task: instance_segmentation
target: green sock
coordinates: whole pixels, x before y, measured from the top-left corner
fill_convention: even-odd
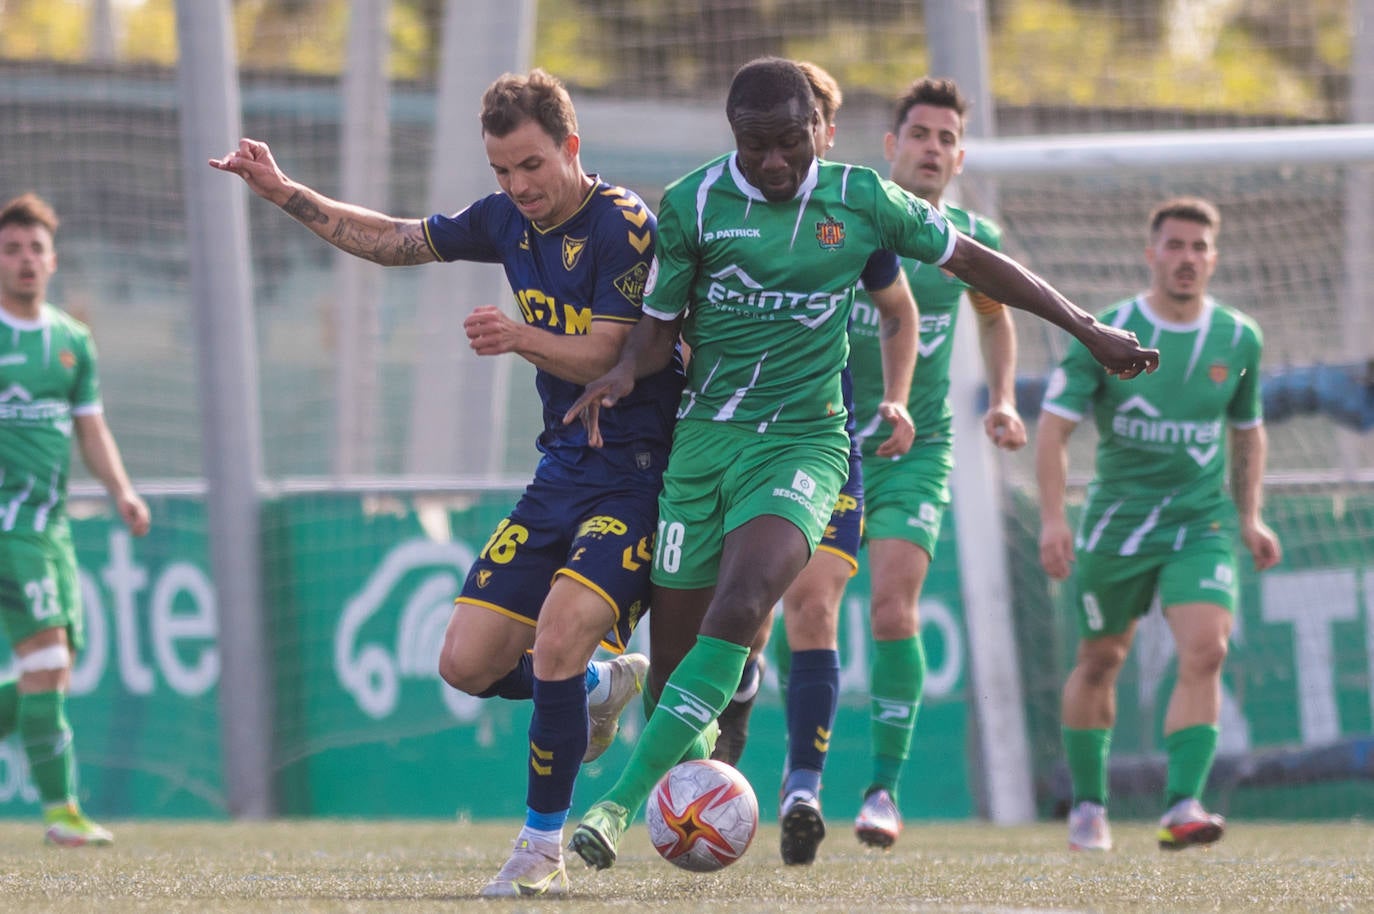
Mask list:
[[[710,758],[713,750],[713,746],[704,733],[699,733],[685,752],[679,761],[702,760]],[[645,688],[641,692],[641,702],[645,719],[650,719],[659,701],[651,693],[651,689]]]
[[[901,772],[909,756],[927,667],[923,643],[919,635],[907,638],[874,642],[875,653],[870,679],[872,744],[874,764],[874,778],[870,789],[885,788],[896,798]]]
[[[625,807],[634,816],[662,775],[682,758],[693,742],[725,707],[736,690],[748,655],[748,647],[717,639],[699,635],[696,644],[686,655],[666,683],[656,709],[649,719],[620,777],[603,798]]]
[[[4,740],[15,730],[18,720],[19,695],[17,685],[17,680],[12,679],[0,683],[0,741]]]
[[[73,763],[72,732],[65,714],[65,694],[58,691],[32,693],[20,693],[18,704],[18,730],[29,761],[31,777],[44,805],[68,802],[73,796]]]
[[[792,654],[786,631],[786,624],[778,624],[771,635],[768,647],[773,659],[774,670],[785,705],[790,677]]]
[[[1187,727],[1166,735],[1165,742],[1168,760],[1166,794],[1166,809],[1181,800],[1201,796],[1215,757],[1219,736],[1219,727],[1211,724],[1200,724]]]
[[[1072,729],[1062,728],[1062,737],[1071,779],[1074,805],[1084,800],[1106,806],[1108,795],[1107,759],[1110,751],[1111,729]]]

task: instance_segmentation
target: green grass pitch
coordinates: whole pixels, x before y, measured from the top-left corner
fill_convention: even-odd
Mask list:
[[[696,914],[932,912],[1187,912],[1374,912],[1374,828],[1360,822],[1314,823],[1235,822],[1224,841],[1209,849],[1172,853],[1157,850],[1151,822],[1114,822],[1115,852],[1091,856],[1067,852],[1063,822],[1004,828],[977,823],[911,825],[891,852],[865,851],[854,839],[846,822],[834,821],[814,867],[788,868],[778,859],[776,825],[766,824],[741,862],[716,875],[692,875],[658,859],[640,822],[635,825],[614,868],[597,873],[571,860],[572,897],[556,900],[480,900],[475,895],[505,859],[516,823],[309,821],[235,823],[114,822],[115,848],[70,850],[42,846],[38,821],[0,822],[0,911],[10,913],[196,912],[200,914],[435,912],[692,912]]]

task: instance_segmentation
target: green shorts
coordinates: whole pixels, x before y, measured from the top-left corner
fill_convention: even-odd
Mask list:
[[[64,523],[53,523],[42,533],[0,533],[0,615],[11,646],[41,631],[53,628],[67,628],[70,647],[75,652],[84,644],[84,627],[80,589],[75,552],[68,525]]]
[[[1229,536],[1214,536],[1199,540],[1184,551],[1123,557],[1115,554],[1096,554],[1080,551],[1076,557],[1072,588],[1080,637],[1091,638],[1122,633],[1138,618],[1149,612],[1157,593],[1163,608],[1188,603],[1210,603],[1234,613],[1238,595],[1237,564],[1234,542]]]
[[[867,539],[897,539],[913,543],[934,557],[943,517],[950,501],[948,481],[953,467],[952,441],[947,436],[936,439],[917,440],[909,453],[897,459],[865,458],[863,467],[865,494],[865,530]]]
[[[823,535],[840,491],[848,475],[848,436],[842,428],[792,435],[776,433],[762,435],[724,423],[685,420],[677,425],[659,504],[659,516],[652,579],[655,584],[676,589],[706,588],[716,584],[724,536],[757,516],[774,515],[789,520],[805,534],[813,552]]]

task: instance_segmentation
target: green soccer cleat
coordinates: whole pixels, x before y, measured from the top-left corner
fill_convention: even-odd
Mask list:
[[[629,810],[611,801],[602,801],[593,805],[584,816],[572,835],[568,848],[579,855],[587,865],[599,869],[606,869],[613,865],[617,857],[617,846],[629,824]]]
[[[101,846],[109,846],[113,844],[113,836],[111,832],[83,815],[74,802],[52,808],[45,812],[45,842],[64,847]]]
[[[595,705],[589,705],[589,738],[583,761],[587,763],[599,758],[613,743],[620,727],[619,719],[624,708],[633,697],[641,692],[649,667],[649,659],[639,652],[621,655],[611,660],[608,665],[610,679],[609,696],[605,701]]]
[[[559,896],[569,894],[569,883],[561,850],[555,842],[546,846],[521,838],[516,841],[513,853],[498,873],[480,892],[481,897]]]

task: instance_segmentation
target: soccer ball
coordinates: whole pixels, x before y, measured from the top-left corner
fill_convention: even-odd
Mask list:
[[[695,872],[712,872],[728,866],[744,854],[757,831],[759,816],[757,798],[750,784],[738,770],[722,762],[711,760],[691,760],[677,765],[668,771],[653,789],[647,803],[646,821],[652,843],[661,856],[678,867]]]

